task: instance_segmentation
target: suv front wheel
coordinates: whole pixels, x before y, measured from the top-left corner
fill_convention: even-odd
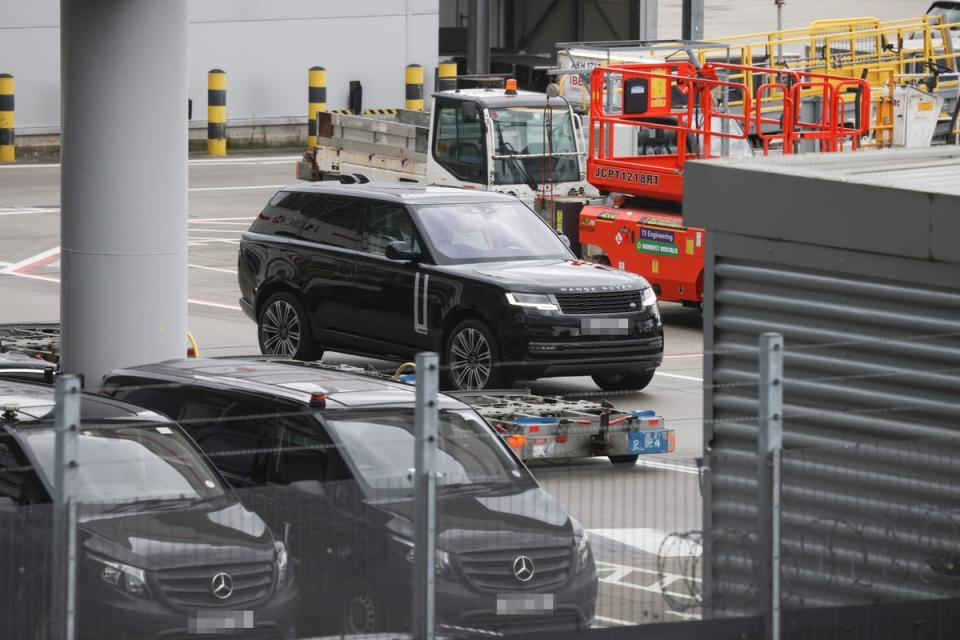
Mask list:
[[[279,292],[270,297],[261,309],[258,319],[258,338],[260,349],[263,354],[287,357],[299,360],[319,360],[322,356],[324,351],[315,343],[310,326],[310,319],[299,300],[292,294],[285,292]]]
[[[500,367],[499,351],[493,333],[482,323],[475,320],[464,320],[455,326],[449,334],[444,348],[443,367],[445,383],[448,388],[463,391],[496,388],[503,386],[506,380]]]

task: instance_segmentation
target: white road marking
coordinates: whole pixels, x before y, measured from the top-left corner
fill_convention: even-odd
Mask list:
[[[688,358],[703,357],[704,353],[686,353],[684,354],[666,354],[662,357],[667,358]]]
[[[658,370],[654,376],[659,376],[672,378],[686,380],[690,381],[703,382],[703,379],[700,377],[687,376],[685,375],[669,373]]]
[[[188,303],[204,306],[239,311],[242,309],[238,305],[234,305],[192,298],[188,298]]]
[[[2,270],[2,273],[18,275],[22,275],[17,272],[50,260],[56,258],[60,252],[60,247],[57,246],[24,259],[9,265]]]
[[[225,221],[230,221],[245,220],[250,224],[256,216],[240,216],[238,217],[228,217],[206,218],[194,218],[189,220],[190,223],[207,223]]]
[[[0,216],[6,216],[23,215],[47,213],[59,213],[59,208],[24,207],[22,208],[0,208]]]
[[[238,271],[224,268],[206,266],[204,265],[188,264],[188,267],[196,269],[206,270],[227,273],[236,275]]]
[[[192,166],[223,165],[238,164],[279,164],[294,160],[299,160],[303,156],[265,156],[263,157],[214,158],[209,159],[205,158],[188,159],[188,164]],[[19,169],[46,168],[59,168],[61,163],[16,163],[0,165],[0,170]]]
[[[200,233],[228,233],[233,234],[238,236],[242,235],[243,231],[244,230],[231,228],[232,229],[223,229],[209,228],[205,227],[200,229],[196,229],[193,231]]]
[[[594,619],[602,623],[619,626],[636,626],[640,623],[602,616],[596,615]]]
[[[613,585],[662,595],[666,594],[675,598],[697,601],[697,598],[687,593],[665,591],[660,588],[660,572],[652,569],[646,569],[598,561],[596,563],[598,574],[606,574],[598,576],[600,582]],[[652,584],[646,585],[622,581],[627,577],[635,573],[643,575],[657,576],[658,580]],[[664,573],[664,577],[676,577],[677,581],[685,581],[702,582],[701,578]]]
[[[286,186],[285,184],[278,184],[274,185],[247,185],[235,186],[213,187],[199,187],[189,188],[188,191],[193,192],[227,191],[234,190],[250,190],[277,189]]]
[[[653,555],[659,555],[663,557],[695,557],[702,555],[702,547],[698,544],[679,537],[672,538],[670,533],[656,529],[642,528],[632,528],[624,529],[613,528],[609,529],[589,529],[588,533],[639,549]],[[678,580],[683,576],[677,576]]]
[[[695,467],[652,460],[639,459],[636,464],[650,468],[667,470],[694,475],[699,475],[699,470]]]
[[[241,227],[249,226],[254,218],[247,219],[247,222],[228,222],[223,220],[228,220],[224,218],[222,219],[197,219],[189,220],[189,224],[213,224],[231,226],[243,226]]]

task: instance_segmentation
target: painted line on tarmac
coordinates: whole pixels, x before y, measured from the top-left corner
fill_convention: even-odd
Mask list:
[[[238,305],[234,305],[192,298],[188,298],[188,303],[194,304],[198,305],[237,311],[241,311],[241,309]]]
[[[6,267],[2,271],[2,273],[13,275],[27,275],[26,273],[30,269],[42,266],[59,258],[61,248],[57,246],[21,260]]]
[[[200,219],[189,220],[189,224],[213,224],[231,226],[248,226],[252,223],[253,219],[252,217],[249,218],[244,218],[245,222],[231,222],[226,220],[233,220],[225,218],[211,219],[206,219],[198,220]]]
[[[652,555],[671,558],[688,557],[697,557],[702,555],[702,546],[680,537],[674,537],[672,533],[656,529],[646,528],[611,528],[607,529],[588,529],[590,536],[598,536],[645,552]]]
[[[285,184],[277,184],[273,185],[247,185],[223,187],[199,187],[189,188],[188,191],[193,192],[207,192],[220,191],[243,190],[253,190],[276,189],[286,186]]]
[[[226,273],[236,275],[238,271],[229,269],[217,267],[206,266],[204,265],[188,264],[188,267],[196,269],[213,271],[218,272]]]
[[[678,374],[674,374],[661,371],[658,370],[654,376],[660,376],[691,381],[703,382],[703,378],[699,377],[689,376]]]
[[[53,213],[59,213],[60,209],[56,208],[26,207],[20,208],[0,208],[0,216],[28,215],[32,214]]]
[[[606,574],[599,577],[599,581],[603,583],[661,595],[665,594],[675,598],[697,601],[695,596],[689,594],[667,590],[666,587],[678,582],[702,582],[702,579],[692,576],[688,576],[635,567],[600,561],[596,561],[598,574]],[[626,577],[630,577],[634,574],[654,576],[658,579],[653,584],[641,584],[625,581]]]
[[[216,221],[218,222],[223,221],[247,221],[247,223],[251,223],[257,216],[239,216],[235,217],[227,217],[205,218],[196,218],[188,220],[191,223],[210,223]]]
[[[627,621],[614,618],[607,617],[605,616],[595,615],[594,619],[602,623],[610,625],[619,626],[635,626],[641,623],[631,621]]]
[[[253,160],[248,157],[244,157],[229,159],[205,159],[201,158],[188,160],[188,165],[195,166],[242,164],[278,164],[282,162],[287,162],[291,160],[299,160],[303,156],[267,156],[261,159]],[[0,170],[43,168],[58,168],[62,165],[58,163],[16,163],[0,165]]]
[[[666,470],[689,474],[692,475],[699,475],[699,469],[693,467],[651,460],[646,460],[640,459],[635,464],[649,468]]]
[[[688,353],[670,354],[666,354],[662,357],[667,358],[684,358],[703,357],[704,354],[701,351],[696,353]]]

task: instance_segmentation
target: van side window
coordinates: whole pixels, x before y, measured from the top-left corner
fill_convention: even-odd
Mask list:
[[[25,468],[23,463],[25,459],[12,437],[5,435],[0,438],[0,497],[10,498],[16,505],[24,505],[35,504],[49,501],[39,479],[33,471]]]
[[[308,215],[301,239],[315,242],[330,246],[360,251],[361,241],[361,226],[364,206],[363,201],[353,197],[333,195],[309,194],[317,199],[308,210]]]

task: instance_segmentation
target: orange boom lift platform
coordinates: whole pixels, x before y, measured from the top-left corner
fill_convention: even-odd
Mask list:
[[[867,81],[848,77],[720,63],[694,64],[686,61],[602,66],[592,70],[587,179],[607,197],[605,205],[589,204],[580,211],[578,236],[582,257],[643,275],[651,283],[660,299],[695,306],[702,305],[704,258],[708,239],[703,229],[684,226],[681,209],[685,163],[689,160],[774,153],[790,154],[805,151],[830,152],[858,149],[861,137],[868,132],[870,114],[870,87]],[[771,206],[746,200],[745,206]],[[740,80],[750,77],[750,86]]]

